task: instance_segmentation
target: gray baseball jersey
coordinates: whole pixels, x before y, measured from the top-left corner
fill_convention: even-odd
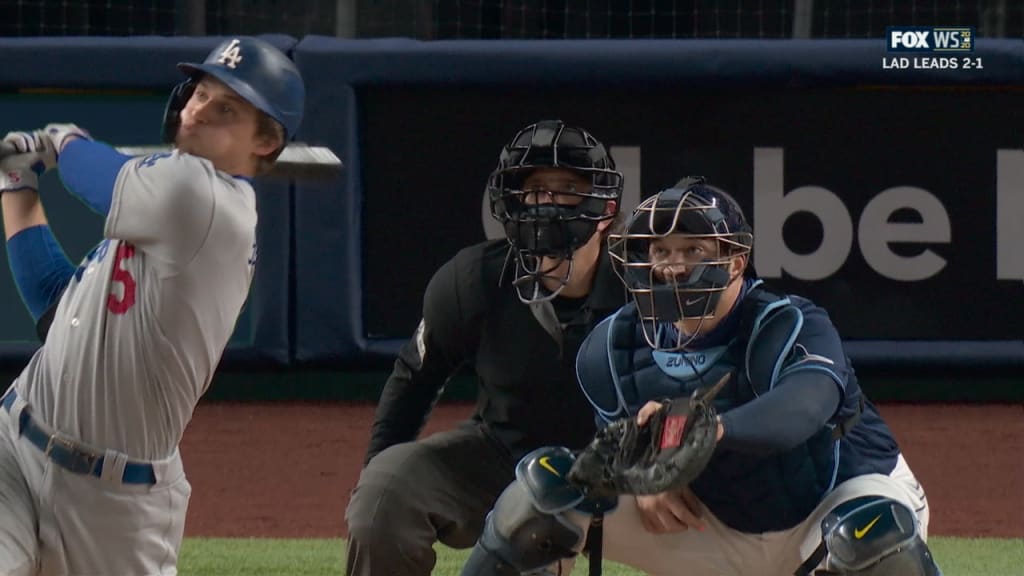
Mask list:
[[[96,447],[120,451],[133,458],[155,461],[173,454],[200,397],[206,391],[249,291],[255,258],[256,209],[253,189],[247,181],[217,172],[209,161],[176,152],[132,159],[123,166],[117,178],[102,241],[81,263],[61,300],[45,345],[38,350],[15,384],[37,418],[69,436]]]

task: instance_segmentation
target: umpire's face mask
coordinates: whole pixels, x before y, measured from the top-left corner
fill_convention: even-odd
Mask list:
[[[511,186],[503,188],[500,199],[493,207],[496,216],[501,221],[516,258],[516,272],[514,282],[521,300],[528,303],[551,299],[559,294],[571,277],[574,253],[588,242],[598,230],[599,222],[608,218],[606,199],[591,196],[592,184],[590,178],[569,170],[556,168],[541,168],[533,171],[519,182],[510,179]]]

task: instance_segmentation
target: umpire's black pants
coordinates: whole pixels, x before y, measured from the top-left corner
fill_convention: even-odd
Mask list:
[[[467,548],[473,546],[482,532],[486,515],[504,488],[514,480],[514,462],[506,450],[492,439],[477,424],[466,424],[458,429],[439,433],[418,441],[392,446],[374,457],[362,472],[346,512],[349,531],[346,574],[352,576],[425,576],[430,574],[437,560],[432,546],[439,541],[452,548]]]

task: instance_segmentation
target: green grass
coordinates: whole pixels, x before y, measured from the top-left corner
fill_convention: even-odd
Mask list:
[[[187,539],[183,547],[179,567],[179,573],[189,576],[222,576],[341,575],[344,569],[344,548],[342,540],[199,539]],[[946,576],[1019,576],[1024,562],[1024,539],[974,539],[933,537],[929,544]],[[438,545],[438,564],[433,574],[439,576],[457,576],[468,551],[457,551]],[[641,573],[606,562],[604,572],[605,576],[635,576]],[[586,561],[582,558],[574,571],[575,575],[586,575]]]

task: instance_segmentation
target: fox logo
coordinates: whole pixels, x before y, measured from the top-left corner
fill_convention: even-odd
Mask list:
[[[973,27],[888,27],[887,32],[887,49],[891,52],[969,52],[974,50],[973,45],[974,31]]]

